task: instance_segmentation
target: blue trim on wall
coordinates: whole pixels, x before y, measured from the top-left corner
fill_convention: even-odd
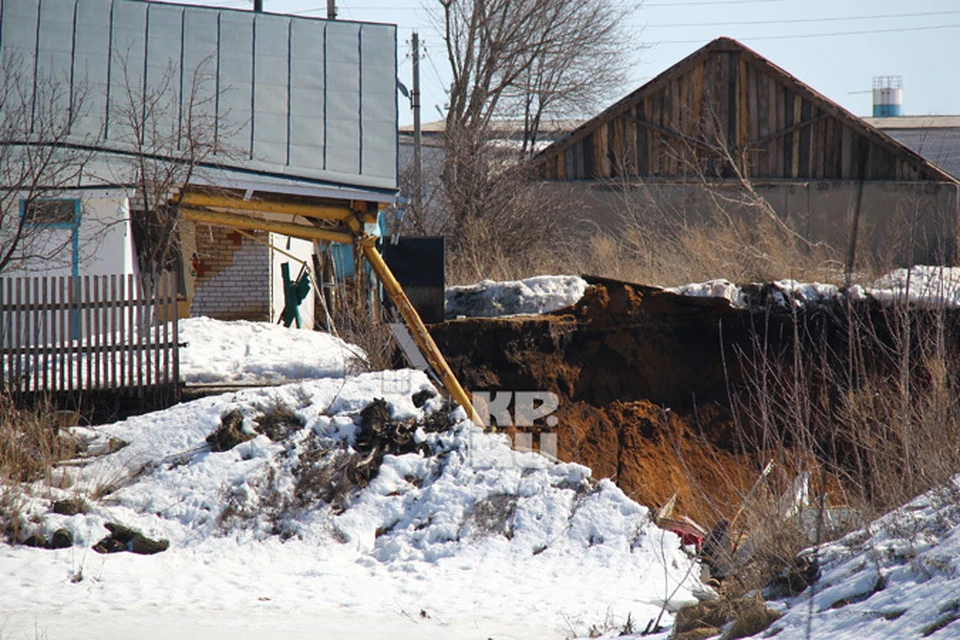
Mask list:
[[[71,231],[71,275],[75,278],[79,277],[79,230],[81,222],[81,200],[73,198],[40,198],[33,201],[36,202],[49,201],[68,201],[73,203],[74,207],[74,218],[72,222],[43,223],[36,224],[27,223],[31,228],[38,229],[67,229]],[[21,199],[19,205],[21,219],[26,215],[26,209],[27,199]]]

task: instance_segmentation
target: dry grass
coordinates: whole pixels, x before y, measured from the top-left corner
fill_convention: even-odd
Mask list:
[[[34,409],[19,409],[8,396],[0,395],[0,481],[11,483],[30,482],[49,477],[55,462],[75,456],[77,449],[76,441],[60,432],[60,415],[50,404],[42,404]]]
[[[349,344],[358,346],[365,355],[365,359],[355,358],[354,363],[356,370],[347,373],[358,373],[364,371],[379,371],[394,368],[394,355],[398,347],[395,339],[386,321],[384,310],[380,305],[371,305],[367,299],[363,301],[349,301],[334,312],[333,320],[339,337]]]
[[[735,282],[766,282],[786,278],[839,284],[844,281],[843,253],[826,245],[808,243],[782,221],[748,208],[735,218],[720,208],[691,220],[671,211],[626,204],[613,216],[619,220],[615,232],[572,222],[569,215],[555,214],[553,210],[576,207],[576,203],[544,203],[547,210],[536,222],[525,216],[521,228],[505,228],[500,217],[459,227],[456,242],[451,242],[447,262],[447,274],[450,284],[472,283],[484,279],[509,280],[551,273],[575,273],[602,276],[643,284],[670,286],[723,278]]]
[[[736,561],[724,586],[739,594],[760,588],[797,571],[796,555],[815,541],[825,542],[900,506],[920,494],[944,485],[960,471],[960,348],[960,316],[945,309],[920,309],[903,304],[884,306],[864,304],[856,308],[839,306],[813,323],[794,316],[794,343],[774,348],[763,327],[758,327],[753,352],[741,354],[746,380],[732,395],[740,450],[754,452],[757,482],[746,492],[737,478],[729,478],[729,487],[739,487],[739,505],[717,505],[717,513],[739,509],[737,522],[731,528],[732,546],[750,551]],[[810,474],[808,520],[801,524],[802,514],[784,515],[781,496],[790,493],[792,479],[801,472]],[[845,521],[833,526],[818,515],[821,506],[828,507],[847,506]],[[760,471],[771,462],[773,472],[763,476]]]
[[[0,533],[10,542],[20,542],[26,523],[23,515],[24,491],[23,484],[45,479],[50,482],[54,480],[53,468],[58,461],[76,456],[78,444],[71,438],[61,433],[59,429],[63,416],[48,403],[43,403],[33,409],[21,409],[7,396],[0,394]]]

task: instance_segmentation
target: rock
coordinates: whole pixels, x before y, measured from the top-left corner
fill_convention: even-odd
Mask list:
[[[426,402],[437,395],[436,392],[431,389],[424,389],[412,395],[412,400],[416,408],[422,408]]]
[[[169,548],[169,541],[164,539],[158,540],[154,540],[140,534],[136,534],[129,544],[129,550],[134,553],[144,555],[150,555],[162,552]]]
[[[129,543],[137,533],[137,532],[130,528],[120,524],[114,523],[107,523],[104,525],[111,533],[113,538],[114,538],[125,544]]]
[[[56,530],[53,535],[49,544],[49,549],[60,549],[72,547],[74,542],[72,534],[67,530],[62,528]]]
[[[104,554],[121,552],[127,550],[126,545],[116,539],[111,537],[107,537],[102,540],[95,545],[94,544],[93,550],[99,553]]]
[[[99,553],[113,553],[127,551],[143,555],[152,555],[167,550],[169,546],[169,541],[164,539],[154,540],[145,536],[141,533],[123,525],[115,523],[108,523],[104,525],[112,534],[99,542],[92,548]]]
[[[72,516],[85,511],[85,506],[79,498],[74,499],[53,501],[52,509],[54,513],[63,515]]]
[[[35,533],[21,542],[25,546],[36,548],[47,548],[48,544],[46,540],[40,535]]]

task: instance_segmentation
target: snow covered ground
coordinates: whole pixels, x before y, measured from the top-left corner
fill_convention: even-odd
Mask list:
[[[867,285],[853,285],[846,291],[832,284],[801,282],[789,279],[773,282],[764,304],[781,306],[814,304],[846,295],[857,301],[868,297],[885,302],[902,300],[922,304],[943,304],[949,307],[960,307],[960,267],[916,266],[909,269],[897,269]],[[471,285],[447,287],[445,294],[445,316],[449,319],[460,317],[491,317],[545,313],[574,305],[581,299],[589,284],[578,276],[538,276],[524,280],[498,282],[487,280]],[[748,289],[760,286],[745,287],[723,279],[664,288],[669,292],[687,296],[725,298],[735,307],[744,308],[756,303]]]
[[[776,637],[784,640],[808,638],[960,638],[960,477],[950,485],[931,492],[869,525],[866,529],[854,532],[820,550],[821,579],[798,597],[771,604],[785,614],[770,630],[782,629]]]
[[[357,363],[365,357],[361,349],[324,332],[284,327],[280,325],[262,322],[233,321],[226,322],[203,317],[180,320],[179,341],[187,345],[180,350],[180,375],[186,384],[275,383],[311,378],[341,377],[356,367]]]
[[[483,433],[456,411],[456,424],[447,431],[416,429],[411,452],[386,455],[368,486],[333,497],[323,495],[331,474],[365,443],[359,412],[375,398],[386,399],[391,419],[409,425],[439,411],[441,404],[425,374],[408,370],[313,380],[207,398],[103,427],[76,430],[93,451],[108,452],[65,466],[53,481],[33,484],[20,494],[25,530],[49,539],[58,528],[72,533],[73,545],[57,551],[0,544],[0,636],[4,638],[200,637],[209,638],[395,637],[400,638],[563,638],[622,623],[629,616],[640,625],[695,599],[692,592],[701,588],[696,565],[680,547],[677,537],[652,526],[647,509],[633,502],[609,481],[593,482],[585,466],[554,463],[539,455],[512,451],[504,436]],[[91,548],[109,534],[106,524],[119,523],[155,540],[169,540],[169,549],[155,555],[99,554]],[[206,440],[231,410],[239,411],[250,439],[225,451],[213,452]],[[266,414],[294,415],[269,435],[256,432]],[[57,500],[83,502],[86,512],[70,516],[51,512]]]
[[[329,335],[254,323],[225,323],[202,319],[183,323],[183,372],[193,382],[296,382],[210,397],[103,427],[75,431],[88,441],[90,456],[63,466],[53,478],[11,492],[0,487],[0,504],[14,503],[24,517],[25,531],[48,539],[60,528],[72,533],[72,545],[57,550],[0,544],[0,638],[250,638],[562,638],[602,631],[614,638],[629,615],[639,630],[659,616],[668,630],[648,637],[667,638],[673,610],[703,593],[698,568],[672,535],[652,526],[647,509],[629,500],[612,482],[591,480],[587,468],[512,450],[504,437],[478,431],[458,410],[448,431],[429,428],[444,413],[427,377],[415,370],[349,375],[359,352]],[[785,614],[769,631],[786,638],[830,638],[960,637],[960,479],[956,485],[928,495],[819,551],[822,579],[799,596],[768,603]],[[350,480],[350,464],[369,459],[361,412],[376,398],[386,399],[390,420],[413,433],[406,449],[387,454],[367,485],[330,496],[321,488]],[[514,288],[539,292],[539,302],[527,304],[529,293],[507,295],[517,303],[491,302],[492,306],[522,314],[575,304],[587,285],[570,277]],[[953,291],[954,271],[919,269],[894,273],[864,290],[864,295],[903,295],[909,274],[911,299],[930,302],[922,291]],[[100,554],[91,548],[108,535],[107,524],[119,523],[170,545],[156,555]],[[213,451],[207,439],[235,409],[249,439],[225,451]],[[782,281],[778,289],[810,300],[837,295],[829,286]],[[679,288],[685,294],[708,293],[736,300],[738,289],[727,282]],[[71,516],[53,512],[54,501],[82,502],[85,511]],[[288,415],[287,421],[265,428],[265,415]],[[494,302],[506,288],[487,284]]]

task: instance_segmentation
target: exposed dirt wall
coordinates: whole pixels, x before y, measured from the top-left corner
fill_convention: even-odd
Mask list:
[[[724,299],[686,297],[653,288],[594,278],[592,287],[575,307],[549,315],[490,319],[459,319],[431,327],[431,333],[464,387],[472,391],[551,391],[559,396],[556,431],[559,457],[591,466],[596,477],[609,477],[640,502],[657,507],[677,490],[679,510],[708,525],[735,512],[758,477],[761,464],[755,459],[756,440],[744,415],[751,411],[743,380],[755,374],[758,361],[766,368],[772,386],[789,378],[796,348],[806,357],[822,353],[824,368],[843,372],[846,352],[846,316],[852,311],[835,301],[801,308],[763,304],[769,290],[761,287],[749,293],[758,303],[748,308],[734,308]],[[876,304],[866,302],[852,312],[862,330],[872,332],[879,344],[888,342],[893,318]],[[830,381],[814,381],[809,397],[829,399]],[[866,355],[872,370],[888,366],[882,348]],[[774,485],[788,487],[794,470],[781,463]],[[730,400],[736,397],[741,429],[736,430]]]

